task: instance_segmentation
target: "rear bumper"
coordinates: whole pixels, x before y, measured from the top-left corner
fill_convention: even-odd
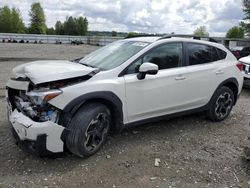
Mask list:
[[[28,117],[24,115],[16,110],[12,111],[14,112],[9,111],[9,120],[12,126],[12,132],[18,144],[19,144],[30,151],[36,153],[40,155],[52,153],[59,153],[63,152],[64,148],[64,142],[63,142],[61,137],[65,128],[57,124],[50,121],[44,122],[36,122],[32,120]]]

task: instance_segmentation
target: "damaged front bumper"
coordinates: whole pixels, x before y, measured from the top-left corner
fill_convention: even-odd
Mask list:
[[[44,122],[36,122],[32,120],[28,117],[24,115],[16,110],[12,111],[14,112],[9,111],[9,120],[13,128],[14,137],[15,137],[18,143],[26,143],[24,144],[30,143],[30,144],[27,148],[32,151],[32,150],[38,153],[38,154],[42,152],[43,153],[47,152],[50,153],[58,153],[63,152],[64,144],[61,137],[65,128],[64,127],[50,121]]]
[[[60,153],[64,151],[64,147],[63,136],[66,131],[65,127],[61,126],[62,125],[57,124],[57,121],[53,121],[49,119],[45,119],[44,121],[41,121],[41,117],[38,122],[35,118],[31,118],[32,114],[28,113],[28,111],[23,112],[24,108],[20,107],[18,108],[14,101],[14,97],[19,94],[15,93],[14,95],[11,91],[20,92],[25,92],[28,90],[29,82],[23,81],[9,80],[7,84],[6,92],[6,96],[8,116],[9,121],[12,126],[11,128],[15,139],[20,146],[24,146],[24,148],[29,150],[30,152],[35,153],[41,156],[47,155],[49,154]],[[29,110],[33,110],[31,107]]]

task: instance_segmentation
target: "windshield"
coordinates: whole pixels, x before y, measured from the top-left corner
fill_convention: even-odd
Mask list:
[[[102,70],[109,70],[119,66],[131,57],[137,53],[149,44],[149,43],[145,42],[129,41],[117,41],[97,50],[97,51],[94,52],[88,55],[79,61],[79,63],[88,66],[99,68]]]

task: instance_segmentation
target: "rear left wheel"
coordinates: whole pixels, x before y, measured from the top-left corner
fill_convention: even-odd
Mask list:
[[[67,148],[74,154],[81,157],[87,157],[92,155],[96,153],[106,141],[107,135],[111,126],[111,115],[109,109],[105,105],[98,103],[91,103],[81,107],[73,118],[69,126],[70,132],[67,137],[66,142]]]
[[[234,103],[235,100],[234,95],[231,89],[227,87],[223,86],[217,90],[213,96],[211,101],[209,109],[207,113],[208,118],[212,120],[213,121],[221,121],[227,118],[229,115],[233,107]]]

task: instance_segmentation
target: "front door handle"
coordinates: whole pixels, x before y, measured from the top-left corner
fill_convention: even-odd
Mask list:
[[[216,73],[216,75],[219,75],[224,74],[224,71],[220,70],[219,69]]]
[[[185,80],[187,78],[181,75],[180,75],[176,77],[175,76],[175,80]]]

